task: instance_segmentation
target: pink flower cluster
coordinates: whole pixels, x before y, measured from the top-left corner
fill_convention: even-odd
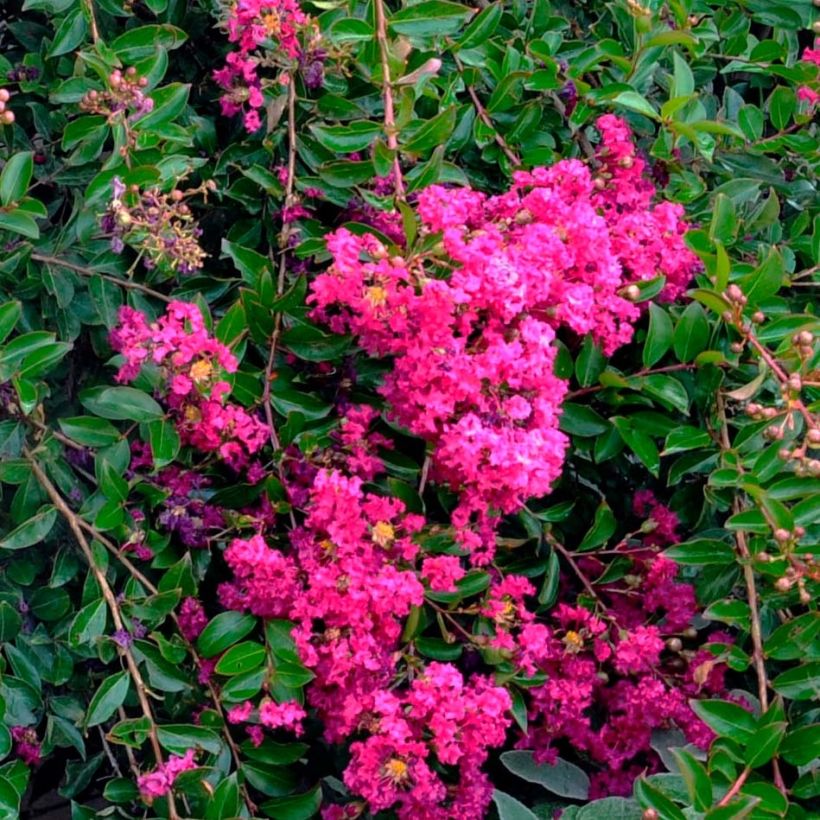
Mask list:
[[[333,266],[314,280],[309,300],[315,305],[314,314],[336,331],[353,333],[369,355],[394,358],[381,390],[396,421],[433,445],[432,477],[458,491],[460,501],[451,519],[476,564],[490,560],[497,516],[518,510],[527,498],[545,495],[561,471],[567,439],[557,428],[567,383],[553,375],[556,331],[563,326],[578,334],[592,334],[608,354],[630,340],[640,309],[627,297],[635,284],[665,274],[667,299],[680,295],[699,263],[683,243],[682,207],[666,202],[652,206],[655,189],[646,177],[626,124],[612,115],[597,121],[603,137],[597,177],[579,160],[562,160],[551,167],[516,173],[509,192],[491,197],[468,188],[429,187],[418,196],[422,233],[441,233],[440,253],[394,255],[372,235],[356,236],[343,228],[327,238]]]
[[[125,305],[120,309],[118,326],[111,332],[110,339],[113,348],[122,354],[125,360],[118,373],[117,380],[121,382],[134,381],[145,363],[160,367],[165,388],[165,399],[177,424],[182,442],[193,446],[204,452],[215,452],[237,471],[246,466],[251,456],[259,451],[268,438],[267,426],[239,405],[226,401],[231,388],[222,373],[233,373],[237,366],[236,357],[222,344],[210,336],[198,307],[189,303],[174,301],[169,304],[165,315],[150,324],[144,314]]]
[[[40,762],[41,756],[41,745],[37,736],[36,730],[32,727],[20,726],[13,726],[10,730],[11,736],[15,743],[15,753],[23,762],[30,766],[35,766]]]
[[[437,664],[422,667],[405,691],[393,686],[400,672],[402,631],[412,608],[422,605],[425,591],[414,570],[419,548],[411,539],[424,523],[423,517],[407,513],[401,501],[364,492],[362,477],[322,468],[313,475],[304,524],[291,533],[292,550],[286,553],[268,546],[261,536],[234,540],[224,554],[235,580],[219,587],[220,601],[228,608],[248,610],[264,617],[289,617],[296,625],[292,634],[301,662],[316,676],[306,691],[309,703],[323,723],[327,740],[336,743],[368,734],[351,745],[351,762],[344,776],[350,790],[366,799],[374,811],[393,806],[401,818],[480,817],[493,791],[481,770],[488,748],[502,744],[508,723],[509,694],[481,676],[466,682],[453,666]],[[373,411],[356,407],[349,412],[337,443],[349,464],[372,476],[377,467],[370,452],[374,436],[365,436]],[[433,585],[449,584],[463,575],[457,557],[425,558],[422,572]],[[304,714],[280,703],[260,706],[259,723],[293,728]],[[229,718],[245,722],[252,714],[251,704],[241,704]],[[440,765],[451,767],[443,778]]]
[[[797,99],[808,103],[810,110],[813,110],[820,100],[820,93],[816,90],[818,85],[818,77],[815,77],[814,87],[807,85],[803,85],[798,88],[797,95]],[[805,48],[801,58],[802,62],[812,64],[817,67],[820,67],[820,39],[815,40],[814,49]]]
[[[188,749],[183,756],[172,755],[153,771],[139,776],[138,781],[138,786],[142,799],[149,805],[156,799],[168,794],[171,790],[178,776],[184,772],[197,768],[194,749]]]
[[[297,0],[238,0],[231,8],[227,21],[228,40],[236,45],[237,50],[228,54],[223,68],[214,72],[215,81],[227,92],[221,97],[222,114],[232,117],[242,111],[245,128],[250,132],[256,131],[261,125],[260,110],[264,104],[262,82],[257,70],[264,57],[259,51],[275,47],[288,59],[293,60],[301,56],[302,50],[299,40],[299,32],[309,24],[309,18],[301,9]]]

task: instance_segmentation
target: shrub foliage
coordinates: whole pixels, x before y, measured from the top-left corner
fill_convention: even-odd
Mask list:
[[[816,195],[818,68],[813,5],[776,0],[481,1],[476,8],[447,0],[7,0],[0,27],[0,694],[0,800],[3,816],[35,816],[56,788],[71,817],[463,818],[664,818],[810,817],[818,786],[820,459],[817,279],[820,234]]]

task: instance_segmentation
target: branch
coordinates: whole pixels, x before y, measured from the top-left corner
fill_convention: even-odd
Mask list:
[[[657,374],[689,370],[693,370],[698,366],[693,363],[679,363],[658,368],[641,370],[634,374],[634,378]],[[605,385],[598,385],[584,388],[567,393],[564,400],[570,401],[583,396],[593,394],[605,389]]]
[[[474,88],[465,82],[465,87],[472,101],[478,117],[493,132],[494,140],[513,166],[516,167],[521,167],[521,160],[518,156],[510,147],[504,138],[495,127],[488,113],[484,107]],[[453,52],[453,57],[460,74],[463,80],[464,67],[457,55]]]
[[[171,298],[143,284],[129,280],[124,280],[112,275],[88,269],[81,266],[53,256],[36,253],[32,253],[30,258],[35,261],[62,267],[87,277],[97,275],[126,289],[137,290],[167,303],[172,302]]]
[[[393,93],[389,62],[389,49],[387,35],[387,28],[384,4],[384,0],[374,0],[377,36],[381,59],[384,111],[384,129],[387,139],[388,148],[395,152],[393,167],[395,192],[397,198],[403,200],[405,196],[405,189],[401,170],[398,147],[397,130],[395,121]]]
[[[126,631],[117,600],[104,574],[96,564],[91,546],[86,538],[78,516],[70,509],[56,488],[51,482],[30,450],[24,446],[23,452],[37,480],[57,510],[68,523],[99,586],[112,617],[115,627],[119,631]],[[148,690],[134,657],[129,648],[118,644],[118,651],[125,661],[134,684],[142,712],[149,722],[149,738],[157,764],[162,765],[164,759],[151,706],[147,694]],[[168,795],[169,817],[173,820],[178,820],[173,794],[169,791]]]

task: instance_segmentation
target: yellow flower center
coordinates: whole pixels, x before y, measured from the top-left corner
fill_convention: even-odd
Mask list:
[[[201,419],[201,414],[199,410],[196,406],[192,405],[188,405],[185,407],[184,414],[185,420],[190,423],[198,423]]]
[[[262,17],[262,21],[265,28],[269,35],[276,36],[280,33],[280,20],[279,15],[275,12],[271,12]]]
[[[368,288],[365,297],[370,304],[375,307],[382,306],[387,302],[387,293],[385,289],[377,284]]]
[[[404,761],[398,758],[391,758],[384,766],[384,774],[386,778],[396,785],[400,785],[406,782],[409,776],[408,766]]]
[[[193,364],[189,371],[189,375],[196,384],[201,384],[209,380],[213,372],[213,367],[210,361],[204,359],[200,359]]]
[[[372,528],[372,538],[375,543],[384,548],[385,548],[391,544],[395,536],[395,532],[393,526],[387,522],[379,522]]]
[[[579,651],[583,646],[583,637],[577,632],[571,630],[566,633],[564,640],[565,644],[567,647],[568,651],[575,652]]]

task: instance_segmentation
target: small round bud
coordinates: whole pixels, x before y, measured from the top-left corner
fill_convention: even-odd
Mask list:
[[[727,287],[726,294],[730,301],[737,302],[743,297],[743,293],[737,285],[732,284]]]
[[[760,405],[756,403],[752,402],[747,405],[746,409],[746,413],[750,416],[754,416],[759,414],[762,409]]]
[[[774,533],[774,538],[779,542],[784,543],[789,541],[791,537],[791,533],[784,528],[777,528]]]
[[[627,299],[631,301],[635,301],[639,299],[641,294],[640,288],[636,285],[632,284],[626,288],[624,294]]]
[[[622,158],[619,162],[620,166],[628,169],[633,167],[634,161],[631,156],[627,156]]]
[[[0,113],[2,113],[5,109],[6,108],[5,104],[6,103],[1,100],[0,101]]]
[[[0,88],[0,101],[4,102],[8,102],[10,98],[10,92],[5,88]]]
[[[752,321],[757,324],[762,324],[765,320],[765,314],[761,311],[756,311],[752,316]]]
[[[784,439],[784,434],[783,430],[775,425],[771,425],[766,431],[769,437],[774,441],[778,441]]]
[[[800,391],[802,388],[802,381],[801,377],[797,374],[792,374],[788,380],[788,386],[791,390],[796,391]]]
[[[819,35],[820,35],[820,21],[815,21],[812,26],[812,30],[814,34]]]
[[[680,652],[683,647],[682,640],[681,642],[680,638],[675,637],[667,640],[666,645],[667,649],[673,652]]]
[[[123,226],[127,226],[131,224],[133,220],[129,212],[124,209],[120,209],[117,213],[116,219],[119,224]]]
[[[140,77],[138,81],[138,83],[139,87],[143,88],[147,86],[148,84],[148,79],[145,77]]]
[[[813,477],[820,476],[820,460],[816,459],[811,459],[808,463],[807,467],[808,471]]]
[[[697,637],[697,630],[693,627],[687,627],[682,633],[684,638],[691,640]]]
[[[797,525],[794,529],[794,534],[796,538],[801,538],[805,535],[806,531],[804,527]]]
[[[764,418],[771,419],[777,416],[777,410],[773,407],[764,407],[761,412]]]
[[[171,200],[178,202],[182,200],[184,195],[183,192],[178,189],[176,189],[171,192]]]
[[[774,586],[778,591],[783,593],[787,592],[791,589],[792,583],[790,579],[786,577],[781,577],[775,582]]]
[[[797,336],[797,342],[802,345],[811,345],[813,341],[813,334],[809,331],[801,331]]]
[[[814,428],[809,430],[807,436],[808,442],[812,445],[820,445],[820,429]]]
[[[767,563],[771,561],[771,557],[768,552],[762,551],[756,555],[756,559],[762,563]]]
[[[593,184],[596,190],[603,190],[606,186],[606,181],[601,177],[596,177],[593,182]]]
[[[643,811],[642,820],[658,820],[659,816],[658,812],[653,808],[649,808]]]
[[[733,321],[733,316],[732,312],[727,310],[722,313],[722,317],[724,321],[729,322]]]
[[[7,110],[0,113],[0,122],[6,125],[10,125],[14,123],[15,119],[14,111]]]
[[[787,448],[781,448],[778,452],[778,457],[784,461],[788,461],[791,457],[791,451]]]
[[[730,346],[731,352],[739,354],[743,352],[744,346],[741,342],[733,342]]]
[[[210,191],[217,191],[217,183],[212,179],[208,179],[205,184],[206,189]]]
[[[799,592],[799,599],[802,604],[808,605],[812,601],[811,595],[805,587],[802,587]]]
[[[126,76],[130,77],[134,77],[137,73],[136,69],[133,65],[126,70]]]

